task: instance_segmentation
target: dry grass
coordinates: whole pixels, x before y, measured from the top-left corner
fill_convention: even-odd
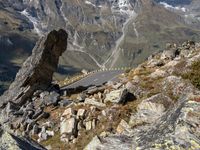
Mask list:
[[[101,112],[103,110],[97,109],[94,113],[90,113],[90,118],[96,118],[101,115],[101,119],[99,120],[98,121],[95,129],[88,131],[84,130],[83,128],[80,132],[81,135],[77,137],[76,141],[77,142],[73,143],[66,144],[60,141],[60,136],[59,132],[56,132],[55,136],[52,137],[47,140],[48,141],[44,141],[41,143],[44,147],[45,146],[51,145],[52,149],[57,150],[64,150],[68,149],[77,150],[82,150],[92,139],[95,135],[100,135],[103,131],[115,132],[116,129],[118,125],[122,118],[128,122],[129,119],[131,114],[135,112],[138,105],[141,101],[142,100],[134,100],[136,101],[129,102],[125,105],[118,105],[114,106],[110,103],[107,108],[111,110],[108,116],[103,116],[102,117]],[[51,113],[50,120],[57,123],[57,126],[60,118],[60,114],[62,114],[66,108],[59,108],[55,109],[49,108],[46,111]],[[73,107],[73,109],[77,111],[79,108],[86,109],[89,113],[90,111],[90,106],[88,105],[78,105]]]
[[[200,61],[196,61],[198,62],[194,62],[190,68],[190,71],[189,72],[182,75],[183,78],[185,79],[189,79],[194,86],[199,89],[200,89]]]

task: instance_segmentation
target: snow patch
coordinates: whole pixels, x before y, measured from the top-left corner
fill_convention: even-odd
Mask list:
[[[119,12],[122,14],[127,14],[125,15],[131,16],[135,13],[131,4],[129,0],[121,0],[113,2],[112,6],[112,10]]]
[[[85,3],[85,4],[92,5],[94,7],[96,7],[96,5],[91,2],[86,0]]]
[[[6,41],[8,44],[9,45],[13,45],[12,41],[8,38]]]
[[[188,10],[184,7],[177,7],[179,6],[173,7],[173,6],[168,4],[164,2],[160,2],[160,4],[164,6],[165,8],[170,9],[180,10],[181,11],[186,12]]]
[[[35,32],[39,35],[42,35],[42,33],[39,28],[38,26],[38,22],[39,22],[37,19],[37,18],[31,16],[27,11],[27,9],[26,9],[21,12],[20,13],[29,19],[29,21],[33,23],[34,28]]]
[[[133,24],[135,34],[138,39],[139,37],[139,33],[136,27],[135,21]]]

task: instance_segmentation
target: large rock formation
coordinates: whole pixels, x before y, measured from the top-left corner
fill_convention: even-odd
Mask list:
[[[28,150],[26,149],[33,150],[45,150],[45,148],[44,148],[38,144],[34,142],[31,140],[26,139],[17,137],[7,132],[0,129],[0,149],[7,149],[24,150]]]
[[[64,30],[60,29],[59,31],[55,31],[55,30],[49,33],[48,36],[41,38],[33,50],[32,54],[24,63],[22,67],[17,74],[15,80],[10,86],[8,90],[0,97],[0,105],[1,107],[10,101],[19,105],[21,105],[25,103],[32,95],[36,90],[44,90],[49,87],[52,81],[52,76],[55,71],[56,71],[59,59],[59,57],[66,49],[67,45],[67,41],[68,35]]]

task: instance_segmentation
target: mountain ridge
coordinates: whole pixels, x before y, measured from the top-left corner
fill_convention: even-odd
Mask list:
[[[17,1],[9,0],[5,2],[2,0],[0,1],[1,13],[4,14],[4,18],[1,23],[3,28],[0,28],[5,43],[10,41],[14,43],[14,47],[3,46],[2,42],[0,43],[1,47],[0,52],[2,56],[6,56],[4,60],[3,64],[10,64],[8,68],[14,68],[16,64],[18,67],[29,54],[39,36],[45,34],[49,31],[60,27],[68,30],[69,34],[69,47],[60,60],[60,73],[62,74],[72,70],[71,72],[79,71],[83,68],[89,70],[107,67],[123,67],[136,66],[145,60],[151,54],[165,49],[165,43],[172,42],[180,43],[188,39],[197,40],[198,42],[200,31],[199,20],[190,15],[194,13],[195,7],[199,2],[194,1],[189,5],[183,5],[190,11],[186,12],[172,8],[166,8],[159,2],[165,2],[171,4],[169,1],[157,1],[133,0],[114,1],[96,0],[84,1],[86,0],[67,1],[63,0],[49,1],[37,1],[33,0]],[[14,78],[15,72],[11,69],[7,71],[12,80]],[[6,54],[4,53],[5,49],[10,49],[10,53]],[[19,43],[18,39],[21,39],[26,47]],[[12,34],[17,34],[18,38],[16,41]],[[16,55],[16,50],[20,49],[22,52]],[[14,18],[16,23],[13,23],[11,18]],[[61,78],[63,77],[57,74],[57,78]],[[174,5],[174,7],[179,6],[179,4]],[[188,14],[188,18],[184,16]]]

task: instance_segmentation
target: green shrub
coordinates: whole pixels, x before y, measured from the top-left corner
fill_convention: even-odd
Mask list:
[[[190,69],[192,69],[187,73],[186,73],[181,76],[185,79],[189,79],[193,85],[199,89],[200,89],[200,61],[196,61],[198,62],[194,62],[191,67]]]

